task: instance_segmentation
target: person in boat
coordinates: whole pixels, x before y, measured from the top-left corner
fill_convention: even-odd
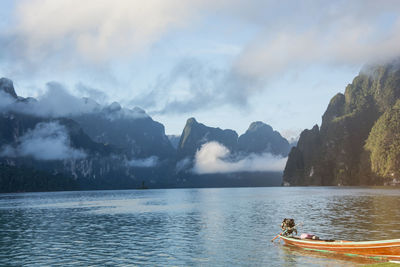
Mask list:
[[[294,219],[286,218],[284,218],[283,222],[282,220],[281,228],[283,232],[282,235],[286,236],[293,235],[293,233],[296,233],[297,235],[297,231]]]

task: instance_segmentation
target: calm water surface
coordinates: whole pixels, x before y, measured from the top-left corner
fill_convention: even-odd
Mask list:
[[[351,258],[334,258],[321,254],[292,249],[270,240],[279,232],[279,225],[284,217],[294,217],[297,223],[304,222],[300,232],[311,232],[325,238],[360,240],[373,240],[393,238],[400,238],[400,189],[361,188],[310,187],[306,188],[260,188],[144,190],[0,194],[0,266],[66,266],[70,265],[149,266],[353,266],[360,263]]]

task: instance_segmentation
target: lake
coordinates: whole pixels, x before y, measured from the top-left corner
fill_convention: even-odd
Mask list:
[[[68,192],[34,193],[0,194],[0,265],[31,266],[57,265],[162,266],[352,266],[364,263],[350,257],[335,257],[293,249],[271,240],[280,230],[282,218],[289,217],[304,224],[299,232],[310,232],[324,238],[359,240],[372,240],[400,238],[400,190],[384,188],[304,187],[270,187],[260,188],[184,189]]]

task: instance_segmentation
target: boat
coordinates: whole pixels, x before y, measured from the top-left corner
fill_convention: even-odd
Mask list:
[[[364,266],[370,264],[375,264],[379,263],[388,262],[388,260],[380,258],[373,257],[371,258],[363,256],[349,254],[343,253],[339,253],[331,251],[321,251],[313,249],[305,249],[300,247],[288,245],[283,245],[285,246],[281,246],[282,253],[289,256],[289,259],[295,257],[303,257],[312,258],[313,263],[316,265],[324,266],[328,265],[327,260],[335,262],[334,266],[340,266],[341,264],[345,266],[351,266],[350,262],[357,266]]]
[[[284,241],[286,245],[298,247],[308,250],[323,252],[327,252],[340,253],[349,256],[359,256],[388,261],[400,261],[400,239],[383,240],[375,241],[354,241],[332,240],[322,240],[304,239],[294,236],[288,236],[280,233],[279,238]]]

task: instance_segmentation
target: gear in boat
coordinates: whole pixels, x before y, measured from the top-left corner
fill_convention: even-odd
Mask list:
[[[304,233],[299,236],[300,237],[293,236],[294,232],[296,235],[298,234],[296,225],[294,219],[290,218],[286,218],[282,221],[281,226],[282,231],[281,235],[284,236],[289,236],[296,239],[306,239],[319,240],[321,239],[317,236],[312,234]],[[321,240],[331,242],[336,241],[334,240]]]

